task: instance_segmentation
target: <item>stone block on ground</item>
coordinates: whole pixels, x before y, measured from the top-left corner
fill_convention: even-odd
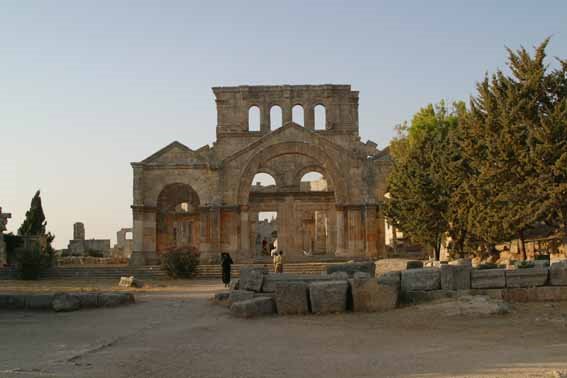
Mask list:
[[[228,303],[229,298],[230,294],[229,292],[218,292],[220,293],[215,293],[212,299],[214,303],[219,304],[223,304]]]
[[[239,288],[239,284],[240,280],[238,279],[231,279],[229,286],[230,290],[238,290]]]
[[[528,288],[528,300],[531,302],[554,302],[562,300],[561,295],[561,289],[563,289],[559,287],[547,286],[540,287],[536,287]]]
[[[334,280],[347,280],[349,277],[348,273],[340,271],[339,272],[335,272],[330,274],[327,274],[325,271],[324,277],[326,277],[330,278]]]
[[[512,270],[506,270],[506,287],[511,288],[519,288],[530,287],[543,286],[547,283],[548,277],[548,268],[537,267],[535,268],[527,268]]]
[[[401,272],[399,271],[390,271],[379,275],[377,279],[379,284],[387,286],[391,286],[400,289],[401,283]]]
[[[471,296],[472,295],[477,295],[486,296],[492,299],[503,300],[505,296],[504,293],[507,289],[472,289],[469,291]]]
[[[400,301],[405,304],[420,304],[440,300],[450,298],[456,298],[459,296],[459,292],[452,290],[443,290],[425,291],[421,290],[419,291],[411,291],[403,292],[400,297]]]
[[[327,273],[330,274],[337,272],[343,272],[348,273],[349,277],[353,277],[356,272],[361,272],[368,273],[372,278],[375,273],[375,264],[371,260],[367,262],[351,262],[343,264],[332,264],[327,267]]]
[[[246,300],[252,299],[254,296],[254,292],[245,290],[232,290],[229,295],[229,296],[228,300],[229,304]]]
[[[26,304],[26,308],[33,310],[51,310],[52,306],[52,302],[54,297],[52,294],[33,294],[31,295],[27,295],[25,299]]]
[[[387,311],[393,309],[397,306],[399,293],[398,289],[394,287],[378,284],[378,280],[374,278],[369,279],[353,279],[349,280],[351,290],[353,311],[358,312],[374,312]]]
[[[424,268],[422,269],[412,269],[401,272],[401,289],[403,292],[412,291],[417,291],[440,290],[440,270],[437,268]]]
[[[80,302],[77,296],[67,293],[58,293],[54,295],[52,302],[52,309],[57,312],[66,312],[79,310],[80,306]]]
[[[271,315],[275,313],[275,307],[272,298],[266,297],[258,297],[250,299],[233,303],[230,307],[230,312],[235,316],[245,318],[254,318],[252,317]]]
[[[262,292],[267,293],[272,293],[276,291],[276,287],[278,283],[283,282],[300,282],[307,283],[322,281],[337,280],[336,274],[324,275],[317,275],[311,276],[292,274],[282,273],[284,274],[276,273],[270,273],[265,275],[262,288]],[[341,276],[344,275],[341,271]]]
[[[347,308],[347,297],[349,285],[347,281],[343,281],[316,282],[309,284],[309,295],[311,306],[312,313],[323,314],[345,312]]]
[[[550,285],[555,286],[567,286],[567,261],[554,262],[556,263],[551,264],[550,271]]]
[[[133,294],[129,293],[100,293],[98,297],[98,305],[101,307],[113,307],[136,303]]]
[[[306,314],[309,312],[308,297],[308,285],[304,282],[279,282],[276,286],[275,294],[277,313],[283,315],[297,315]]]
[[[251,266],[244,266],[240,268],[239,289],[245,290],[249,290],[259,292],[262,290],[264,275],[268,271],[264,268]]]
[[[363,272],[355,272],[353,276],[354,279],[366,279],[371,278],[371,275],[369,273]]]
[[[473,269],[471,273],[471,288],[476,289],[493,289],[502,288],[506,287],[506,277],[504,269]]]
[[[16,295],[6,294],[0,294],[0,309],[24,309],[26,306],[26,304],[24,296],[15,294]]]
[[[469,290],[471,287],[471,273],[472,269],[470,266],[462,265],[452,265],[442,264],[440,268],[441,290]]]
[[[99,294],[100,293],[93,292],[91,293],[78,293],[72,294],[78,298],[80,304],[80,308],[95,308],[99,306],[98,298]]]
[[[143,282],[137,279],[134,276],[124,277],[125,276],[121,277],[118,285],[119,287],[130,288],[141,288],[144,286]]]

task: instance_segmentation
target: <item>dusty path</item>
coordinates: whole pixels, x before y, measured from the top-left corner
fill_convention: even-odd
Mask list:
[[[567,303],[551,304],[532,304],[517,306],[512,314],[500,316],[468,318],[445,317],[433,308],[405,308],[382,314],[348,314],[331,316],[277,317],[254,320],[244,320],[231,318],[224,308],[209,304],[207,299],[218,286],[200,281],[183,291],[138,294],[139,303],[130,307],[92,310],[64,314],[19,312],[0,312],[0,377],[259,377],[451,377],[456,376],[479,377],[543,377],[555,370],[567,370]]]

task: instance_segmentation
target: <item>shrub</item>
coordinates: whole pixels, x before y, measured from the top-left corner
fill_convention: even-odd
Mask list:
[[[493,263],[483,263],[485,264],[480,264],[478,267],[478,269],[484,270],[487,269],[496,269],[500,267],[497,264]]]
[[[161,256],[161,268],[166,271],[169,276],[173,278],[191,278],[199,264],[199,251],[193,247],[184,247],[170,250]]]
[[[515,264],[518,269],[522,269],[531,268],[535,267],[535,263],[531,261],[527,261],[523,260],[525,261],[519,261],[515,263]]]
[[[19,278],[25,280],[34,280],[38,279],[41,273],[51,267],[52,263],[52,254],[43,249],[38,246],[33,246],[35,247],[18,249],[15,256],[16,262],[16,270]]]

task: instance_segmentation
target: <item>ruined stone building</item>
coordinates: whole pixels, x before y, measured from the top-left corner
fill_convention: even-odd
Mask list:
[[[85,227],[83,223],[78,222],[73,225],[73,240],[70,240],[67,249],[62,251],[64,256],[88,256],[90,255],[100,257],[109,257],[111,250],[111,241],[108,239],[86,239]]]
[[[133,229],[134,249],[131,259],[132,264],[155,264],[159,255],[175,248],[191,246],[197,248],[203,262],[214,262],[220,252],[229,252],[236,262],[249,262],[261,257],[257,247],[259,216],[266,211],[276,215],[278,248],[286,252],[287,262],[306,257],[376,258],[384,255],[385,243],[384,221],[381,207],[385,189],[385,179],[391,164],[386,150],[380,151],[373,142],[361,142],[359,134],[358,109],[358,93],[348,85],[284,85],[278,86],[213,87],[217,108],[216,142],[194,150],[178,142],[174,142],[140,162],[133,163]],[[255,185],[257,174],[269,175],[272,186]],[[306,175],[318,173],[321,178],[312,184],[302,184]]]

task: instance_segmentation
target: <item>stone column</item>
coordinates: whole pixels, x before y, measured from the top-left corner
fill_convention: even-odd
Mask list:
[[[4,240],[3,232],[6,230],[7,220],[12,217],[10,213],[2,213],[2,209],[0,206],[0,267],[4,266],[7,262],[7,255],[6,244]]]
[[[132,206],[133,214],[133,250],[129,261],[129,265],[134,266],[151,265],[159,263],[159,258],[156,251],[156,220],[157,216],[156,212],[156,208],[152,207],[136,206]]]
[[[336,205],[336,235],[337,239],[336,246],[336,256],[348,256],[348,251],[346,248],[346,239],[345,241],[347,223],[345,217],[345,210],[344,206]]]
[[[304,108],[304,127],[310,130],[314,130],[315,128],[315,124],[314,108],[310,106]]]
[[[386,239],[385,224],[385,220],[383,208],[383,204],[377,205],[376,228],[376,236],[377,240],[376,246],[377,250],[376,253],[378,258],[386,258]]]
[[[200,212],[201,214],[201,223],[200,256],[201,263],[205,263],[209,264],[217,261],[220,251],[220,208],[215,206],[211,207],[202,207]]]
[[[261,114],[260,129],[263,133],[268,133],[270,130],[271,125],[270,114],[270,110],[267,104],[265,104],[261,106],[260,111]]]
[[[365,218],[364,216],[365,224],[365,252],[366,256],[372,259],[376,259],[378,257],[377,252],[377,238],[378,234],[377,225],[377,205],[367,205],[365,208]]]
[[[248,206],[244,205],[240,209],[241,232],[240,233],[240,253],[241,257],[248,258],[250,254],[250,246],[249,223],[249,210]]]

